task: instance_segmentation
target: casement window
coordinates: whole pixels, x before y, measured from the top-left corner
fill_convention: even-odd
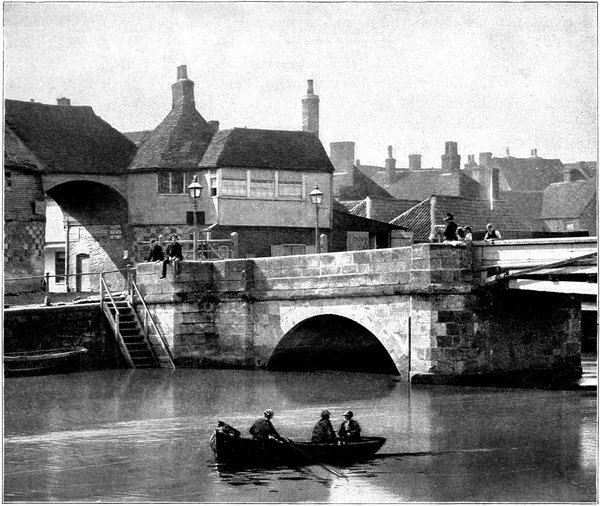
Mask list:
[[[210,196],[213,197],[218,195],[218,181],[217,174],[213,171],[211,171],[209,175],[209,180]]]
[[[192,181],[195,173],[188,173],[181,171],[162,171],[158,173],[158,194],[174,195],[187,194],[187,187]]]
[[[234,169],[224,169],[222,174],[221,189],[221,195],[228,196],[247,197],[247,181],[246,170]]]
[[[64,251],[55,251],[55,282],[58,283],[65,283],[65,277],[66,268],[65,261],[66,257]]]
[[[278,174],[278,196],[282,199],[302,199],[303,195],[303,178],[301,173],[286,171],[280,171]]]
[[[265,170],[252,170],[250,176],[250,198],[275,198],[275,171]]]

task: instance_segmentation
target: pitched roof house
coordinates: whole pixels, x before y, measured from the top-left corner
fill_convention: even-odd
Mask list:
[[[550,184],[543,192],[543,198],[541,214],[541,218],[552,232],[573,232],[586,231],[595,236],[597,232],[596,223],[597,190],[596,179],[571,182],[563,182]]]
[[[459,226],[471,226],[475,240],[483,237],[487,223],[493,223],[494,227],[500,231],[504,239],[526,236],[531,230],[527,225],[523,223],[513,211],[510,205],[504,201],[495,201],[493,210],[489,208],[489,201],[481,199],[464,199],[466,198],[440,195],[433,195],[390,221],[393,224],[402,226],[413,232],[415,241],[427,241],[435,235],[435,227],[444,224],[443,219],[448,212],[452,213],[456,222]]]

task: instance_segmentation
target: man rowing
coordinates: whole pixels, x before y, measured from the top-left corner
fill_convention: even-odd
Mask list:
[[[255,421],[249,430],[254,439],[264,441],[271,439],[281,442],[285,442],[285,439],[280,436],[272,424],[271,419],[274,415],[274,411],[270,409],[266,409],[264,412],[263,417]]]

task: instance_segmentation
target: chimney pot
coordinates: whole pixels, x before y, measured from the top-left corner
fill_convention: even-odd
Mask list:
[[[220,125],[219,121],[215,120],[211,120],[207,122],[213,131],[215,133],[219,131]]]
[[[188,79],[187,72],[187,66],[185,65],[181,65],[177,67],[177,80],[184,80]]]
[[[310,79],[308,80],[307,81],[307,95],[312,95],[314,94],[313,81],[314,80]]]

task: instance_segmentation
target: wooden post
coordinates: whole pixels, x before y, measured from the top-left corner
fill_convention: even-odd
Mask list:
[[[409,315],[408,320],[408,382],[411,382],[411,370],[412,350],[412,345],[411,340],[412,342],[411,329],[411,318]]]

